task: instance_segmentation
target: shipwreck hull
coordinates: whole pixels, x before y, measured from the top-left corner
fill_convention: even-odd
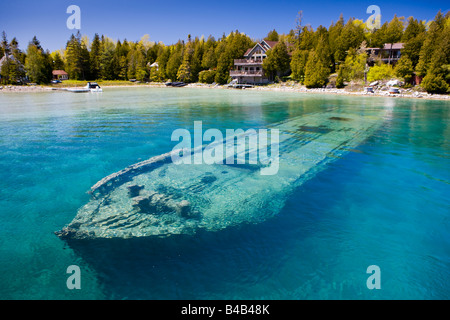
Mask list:
[[[78,213],[71,223],[56,233],[61,238],[67,240],[106,239],[127,239],[147,237],[166,237],[172,235],[190,235],[200,231],[216,231],[232,226],[248,223],[258,223],[266,220],[275,215],[281,210],[289,196],[296,188],[322,170],[329,164],[360,144],[383,124],[384,110],[374,110],[358,115],[330,110],[298,117],[272,125],[267,129],[277,129],[279,133],[279,171],[273,175],[261,175],[262,164],[232,164],[173,164],[171,155],[181,152],[176,150],[131,166],[104,178],[91,188],[92,198]],[[188,151],[192,154],[203,151],[204,147]]]

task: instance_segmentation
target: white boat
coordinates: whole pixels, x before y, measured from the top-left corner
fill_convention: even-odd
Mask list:
[[[399,88],[394,87],[390,87],[389,90],[389,94],[398,94],[400,93]]]
[[[90,92],[102,92],[102,88],[96,83],[94,82],[88,82],[88,83],[85,88],[90,90]]]

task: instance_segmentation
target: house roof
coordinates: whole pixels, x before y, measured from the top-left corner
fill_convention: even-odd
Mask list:
[[[262,42],[266,44],[271,48],[275,47],[275,45],[280,41],[273,41],[263,40]]]
[[[22,63],[15,58],[14,55],[10,54],[12,55],[7,55],[5,54],[0,60],[0,70],[1,68],[6,61],[8,59],[13,61],[19,64],[19,68],[22,69],[23,69],[23,67]]]
[[[403,49],[404,45],[404,43],[397,43],[391,44],[389,43],[385,43],[383,48],[381,49],[384,50],[399,50]],[[366,50],[380,50],[380,48],[366,48]]]
[[[257,46],[262,47],[260,48],[266,52],[274,47],[280,42],[278,41],[274,41],[262,40],[262,41],[258,43],[253,47],[248,49],[244,55],[245,57],[249,55]],[[287,44],[288,48],[291,49],[292,49],[293,45],[294,44],[288,43]],[[291,55],[291,50],[289,50],[289,54]]]
[[[255,48],[259,46],[262,50],[264,50],[265,53],[269,48],[267,48],[261,43],[257,43],[255,46],[247,50],[245,54],[243,55],[246,56],[250,55],[250,54]]]
[[[53,70],[52,73],[54,75],[68,75],[68,73],[63,70]]]
[[[398,43],[390,44],[386,43],[384,46],[385,51],[386,50],[389,50],[394,49],[392,50],[399,49],[403,49],[404,45],[404,43]]]

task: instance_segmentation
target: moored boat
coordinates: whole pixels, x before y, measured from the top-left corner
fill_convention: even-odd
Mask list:
[[[390,93],[388,94],[398,94],[400,93],[399,88],[394,87],[390,87],[388,92]]]
[[[182,82],[169,82],[165,84],[166,86],[177,87],[183,87],[187,85],[186,83]]]
[[[86,89],[89,89],[90,92],[102,92],[102,88],[95,82],[88,82],[87,86],[86,84]]]

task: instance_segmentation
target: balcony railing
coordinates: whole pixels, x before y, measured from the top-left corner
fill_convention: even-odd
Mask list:
[[[237,70],[234,70],[230,71],[230,76],[263,76],[263,72],[261,71],[249,71]]]
[[[234,62],[235,65],[261,65],[263,62],[263,60],[261,59],[235,59]]]

